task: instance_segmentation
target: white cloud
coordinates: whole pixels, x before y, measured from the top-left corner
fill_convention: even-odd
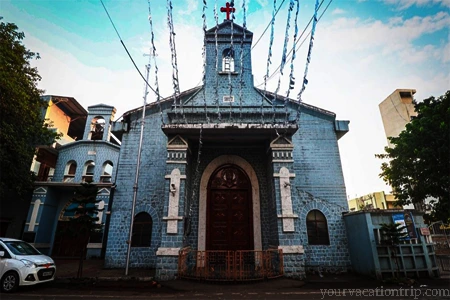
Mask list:
[[[391,5],[395,5],[398,10],[405,10],[413,6],[423,7],[428,5],[439,4],[446,7],[450,7],[450,0],[384,0],[385,3]]]
[[[182,15],[189,15],[194,12],[197,11],[198,7],[199,0],[186,0],[187,2],[185,6],[178,11],[179,14]]]
[[[336,15],[345,14],[346,12],[345,10],[338,8],[337,8],[332,11],[332,15]]]
[[[348,192],[353,196],[380,190],[389,190],[378,176],[381,162],[373,155],[383,152],[386,140],[377,105],[397,88],[413,88],[417,90],[416,99],[421,100],[431,95],[438,96],[444,93],[450,81],[447,67],[450,60],[450,43],[446,40],[443,46],[436,43],[417,47],[414,42],[425,34],[433,33],[449,27],[450,18],[448,13],[442,12],[431,16],[408,18],[397,17],[384,22],[371,19],[339,18],[327,23],[323,21],[318,23],[308,78],[309,83],[303,97],[304,102],[335,112],[338,119],[350,120],[350,132],[339,141],[343,170]],[[142,105],[143,82],[125,55],[113,60],[131,66],[125,71],[84,65],[75,57],[76,53],[63,52],[27,34],[26,43],[28,48],[41,53],[42,59],[35,62],[43,79],[39,87],[47,89],[47,93],[73,96],[85,107],[99,103],[114,105],[118,110],[118,115]],[[195,25],[192,20],[176,18],[175,25],[180,87],[182,91],[195,86],[201,79],[203,63],[201,55],[203,40],[200,18]],[[164,15],[159,22],[155,14],[155,41],[158,55],[159,79],[161,94],[167,96],[173,94],[171,56],[168,31]],[[270,28],[252,52],[253,70],[255,84],[261,83],[266,67]],[[280,64],[287,11],[282,9],[277,16],[271,72]],[[271,19],[271,8],[247,15],[248,27],[254,34],[254,44]],[[147,59],[141,55],[149,51],[148,33],[128,44],[139,67],[143,67]],[[298,52],[294,64],[297,83],[291,96],[298,93],[303,76],[309,37]],[[279,94],[286,94],[290,60],[288,61]],[[278,74],[268,84],[268,90],[275,91]],[[148,102],[155,101],[155,96],[150,92]],[[150,82],[154,83],[153,66]],[[291,31],[289,50],[292,44],[292,26]],[[432,68],[439,62],[440,68]],[[299,23],[299,30],[304,27]]]

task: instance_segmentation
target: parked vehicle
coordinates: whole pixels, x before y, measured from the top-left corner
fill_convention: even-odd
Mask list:
[[[56,272],[56,267],[52,258],[41,253],[38,250],[28,243],[20,240],[0,237],[0,268],[1,288],[2,292],[14,292],[20,286],[33,285],[54,280]]]

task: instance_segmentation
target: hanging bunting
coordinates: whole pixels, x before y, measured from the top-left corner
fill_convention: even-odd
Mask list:
[[[288,11],[287,21],[286,26],[284,43],[281,61],[280,70],[281,75],[283,75],[283,70],[286,62],[287,44],[288,46],[289,37],[290,21],[291,13],[293,9],[294,5],[294,0],[290,0]]]
[[[230,47],[229,54],[232,59],[233,59],[233,65],[234,63],[234,47],[233,43],[234,35],[233,37],[234,31],[233,27],[235,18],[234,15],[235,10],[234,5],[234,0],[231,0],[228,8],[228,1],[227,4],[227,17],[228,19],[228,14],[231,13],[231,34]],[[233,95],[233,87],[232,85],[231,72],[235,70],[230,70],[228,73],[229,93],[230,99],[232,99]],[[229,120],[231,124],[233,122],[232,111],[232,105],[233,101],[230,100],[229,105]]]
[[[288,119],[288,111],[287,106],[289,99],[290,92],[295,86],[295,77],[293,76],[294,72],[294,61],[296,57],[296,47],[298,31],[298,22],[299,4],[299,0],[295,0],[296,4],[296,11],[294,25],[294,30],[293,43],[291,51],[292,53],[290,66],[289,83],[288,89],[286,95],[284,103],[285,113],[285,124],[287,123]]]
[[[307,59],[304,75],[302,83],[302,87],[297,97],[299,102],[302,102],[302,97],[301,99],[302,94],[306,88],[306,86],[308,83],[307,77],[308,69],[311,59],[311,54],[313,46],[314,41],[314,37],[317,21],[318,21],[317,16],[318,11],[319,7],[319,0],[316,0],[315,7],[315,12],[314,12],[312,28],[310,38],[310,42],[308,50]],[[297,120],[299,115],[300,114],[297,114]]]
[[[246,2],[247,1],[243,0],[242,6],[243,12],[243,35],[241,39],[241,43],[240,64],[241,70],[240,74],[240,78],[239,85],[240,83],[239,92],[239,118],[241,122],[242,120],[242,93],[244,81],[243,79],[244,67],[244,60],[243,62],[244,54],[244,41],[246,38]]]
[[[203,82],[203,95],[204,105],[205,119],[209,125],[210,121],[207,111],[206,89],[206,37],[207,26],[206,21],[206,17],[207,1],[203,0],[202,18],[203,20],[203,29],[204,41],[202,50],[203,66],[202,78]]]
[[[148,2],[148,4],[149,16],[148,16],[151,33],[151,37],[152,51],[151,55],[153,59],[153,61],[155,72],[155,89],[157,98],[157,102],[159,110],[161,120],[161,124],[164,125],[163,115],[160,100],[159,88],[158,75],[158,68],[156,60],[157,52],[156,54],[156,49],[154,41],[154,33],[152,19],[150,0]]]
[[[216,103],[217,103],[217,108],[218,122],[220,123],[221,120],[220,105],[219,97],[218,92],[218,82],[219,76],[217,76],[217,75],[219,71],[218,48],[218,36],[217,32],[219,23],[218,22],[217,4],[217,0],[215,2],[214,11],[215,27],[215,75],[216,73],[215,80],[214,91]]]
[[[274,29],[276,10],[276,0],[274,0],[273,5],[272,17],[271,24],[271,31],[269,45],[268,56],[266,66],[266,74],[264,77],[264,92],[261,99],[261,121],[263,125],[264,123],[264,111],[263,111],[265,95],[266,93],[267,84],[267,80],[269,75],[269,68],[272,63],[271,59],[272,55],[272,49],[274,38]],[[273,109],[274,111],[274,102],[272,102]]]
[[[169,29],[169,41],[171,52],[172,74],[172,79],[174,92],[173,96],[174,100],[174,104],[175,114],[177,117],[177,96],[179,96],[180,92],[178,74],[178,70],[176,50],[175,39],[175,34],[174,30],[172,12],[173,8],[171,0],[167,0],[167,12],[168,16],[167,18],[167,22]],[[183,108],[183,104],[180,98],[180,109],[185,123],[186,121]]]

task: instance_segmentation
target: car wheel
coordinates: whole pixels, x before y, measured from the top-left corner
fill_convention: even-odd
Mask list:
[[[9,272],[5,274],[1,280],[1,290],[4,292],[13,292],[18,289],[19,283],[19,276],[14,272]]]

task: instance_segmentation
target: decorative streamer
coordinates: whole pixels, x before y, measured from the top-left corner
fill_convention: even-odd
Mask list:
[[[174,97],[174,104],[175,114],[177,117],[177,97],[180,93],[178,74],[178,70],[176,50],[175,39],[175,34],[174,30],[172,12],[173,8],[171,0],[167,0],[167,23],[170,31],[169,36],[169,40],[171,51],[172,75],[173,86],[174,92],[173,99]],[[183,104],[180,98],[180,109],[184,120],[186,121],[183,109]]]
[[[234,30],[233,28],[235,16],[234,18],[234,10],[232,9],[231,12],[231,32],[230,51],[230,55],[232,55],[233,61],[233,65],[234,63],[234,47],[233,42],[234,36]],[[228,71],[229,92],[230,98],[234,96],[232,96],[233,89],[231,77],[231,69],[229,73]],[[229,114],[229,118],[231,124],[233,122],[232,111],[232,103],[231,98],[229,104],[230,102],[229,109],[230,109]],[[230,1],[230,8],[233,8],[234,8],[234,0]]]
[[[264,92],[261,99],[261,121],[263,125],[264,123],[264,113],[263,108],[264,104],[264,100],[266,92],[267,84],[267,80],[269,73],[269,67],[272,63],[271,59],[272,55],[272,47],[274,39],[274,29],[276,9],[276,0],[274,0],[271,24],[271,30],[269,46],[267,62],[266,67],[266,74],[264,77]],[[274,101],[272,104],[274,105]],[[274,107],[273,105],[273,109],[274,111]]]
[[[285,36],[283,49],[281,63],[280,67],[280,71],[281,75],[283,75],[283,71],[286,61],[286,57],[287,47],[289,39],[290,20],[291,14],[292,9],[293,11],[294,4],[294,0],[290,0],[288,11],[287,21],[286,26]]]
[[[206,18],[207,0],[203,0],[203,5],[202,14],[203,24],[204,42],[202,51],[203,63],[203,91],[204,107],[205,117],[208,124],[210,123],[210,120],[207,111],[206,90],[206,41],[206,33],[207,29]]]
[[[294,72],[294,61],[296,57],[296,47],[298,31],[298,22],[299,4],[299,0],[295,0],[296,4],[295,24],[293,40],[292,51],[291,49],[292,54],[290,66],[289,82],[289,86],[286,95],[284,103],[285,111],[285,124],[287,124],[288,115],[287,104],[289,100],[290,90],[294,89],[295,83],[295,77],[293,76]]]
[[[218,92],[218,82],[219,76],[217,76],[219,70],[218,69],[218,36],[217,32],[218,28],[218,23],[217,4],[217,0],[215,1],[214,12],[214,17],[216,25],[215,28],[215,71],[216,71],[214,91],[215,95],[215,98],[217,102],[217,108],[218,122],[220,123],[221,120],[220,105],[219,97]]]
[[[199,145],[198,149],[196,166],[195,170],[194,179],[194,187],[193,187],[191,200],[189,204],[189,210],[187,214],[188,216],[188,223],[189,223],[187,227],[190,227],[191,217],[192,217],[193,205],[195,201],[196,197],[196,192],[197,192],[199,188],[200,178],[200,173],[199,166],[201,162],[201,157],[202,145],[203,143],[202,138],[203,124],[201,124],[199,135]],[[190,231],[185,229],[185,233],[184,236],[186,236],[186,232]]]
[[[243,0],[242,6],[243,12],[243,35],[241,41],[240,65],[241,67],[240,77],[239,104],[239,116],[241,122],[242,120],[242,97],[243,83],[244,64],[243,60],[244,56],[244,41],[246,38],[246,2],[247,1]]]
[[[156,49],[154,41],[154,35],[152,19],[150,0],[148,2],[149,17],[148,15],[151,33],[151,37],[152,51],[151,56],[153,57],[153,61],[155,70],[155,86],[156,90],[157,102],[159,110],[161,120],[161,124],[164,125],[163,115],[161,106],[160,101],[159,87],[158,76],[158,68],[156,60],[157,52],[156,54]]]
[[[305,71],[302,84],[302,87],[298,95],[298,101],[301,102],[302,100],[301,98],[302,94],[306,88],[306,86],[308,83],[307,77],[308,69],[311,59],[311,55],[314,39],[315,30],[317,22],[317,14],[319,7],[319,0],[316,0],[315,6],[315,10],[313,18],[313,23],[311,31],[310,42],[307,56],[307,60],[305,68]],[[297,120],[298,120],[299,114],[298,112],[297,116]]]

